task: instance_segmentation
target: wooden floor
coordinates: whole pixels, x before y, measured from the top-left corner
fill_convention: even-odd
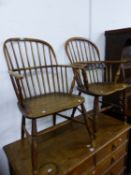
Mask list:
[[[99,128],[97,133],[96,142],[96,146],[94,151],[91,151],[88,147],[89,142],[89,138],[88,133],[84,126],[76,123],[72,124],[70,123],[63,127],[58,129],[54,133],[54,131],[39,138],[39,158],[40,170],[39,175],[45,175],[49,174],[54,175],[65,175],[72,171],[76,167],[101,149],[110,142],[121,134],[130,129],[130,125],[126,124],[111,117],[101,114],[99,117],[98,124]],[[13,169],[16,175],[31,175],[31,164],[30,147],[26,139],[22,141],[19,140],[10,144],[5,146],[4,150]]]

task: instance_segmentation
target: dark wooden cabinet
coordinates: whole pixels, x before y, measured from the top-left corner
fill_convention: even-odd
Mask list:
[[[128,145],[128,137],[129,133],[130,125],[124,123],[118,120],[100,113],[97,122],[98,128],[99,128],[96,134],[96,138],[95,142],[96,144],[95,149],[89,148],[89,137],[87,132],[84,126],[74,123],[68,123],[55,131],[49,133],[39,138],[39,157],[40,173],[37,175],[123,175],[126,171],[127,167]],[[29,145],[26,138],[25,140],[20,140],[5,146],[4,149],[6,153],[9,163],[11,170],[12,175],[31,175],[31,153]]]
[[[125,47],[127,43],[130,44],[130,54],[131,52],[131,28],[123,28],[125,29],[121,29],[105,31],[105,56],[106,60],[111,60],[115,59],[119,60],[122,59],[123,55],[122,54]],[[120,102],[120,97],[119,93],[115,94],[114,94],[105,98],[103,98],[104,101],[111,102],[113,101],[114,103],[118,104],[119,100]],[[127,66],[126,69],[123,70],[126,71],[125,81],[131,86],[131,67]],[[128,116],[131,116],[131,87],[127,89],[128,103]],[[112,108],[112,109],[108,111],[108,115],[109,114],[113,115],[118,116],[122,115],[120,108]],[[127,56],[130,60],[127,60],[131,62],[131,57],[129,54],[129,57]],[[131,65],[131,63],[128,63],[128,65]]]
[[[124,46],[127,41],[127,40],[131,39],[131,28],[124,28],[126,29],[121,29],[113,30],[105,31],[106,44],[105,47],[105,54],[106,60],[113,59],[119,59],[121,58],[122,50]]]

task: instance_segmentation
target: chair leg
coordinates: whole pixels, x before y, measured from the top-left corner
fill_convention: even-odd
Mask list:
[[[25,127],[25,118],[22,114],[21,127],[21,139],[24,139],[25,133],[24,129]]]
[[[56,114],[53,114],[53,126],[57,125],[56,124]]]
[[[122,94],[123,92],[123,101],[122,99],[123,108],[124,120],[126,124],[127,122],[127,107],[128,109],[127,105],[127,101],[126,90],[127,89],[123,90]]]
[[[71,118],[75,118],[74,117],[77,107],[73,108],[72,115],[71,113]]]
[[[71,115],[71,118],[74,118],[75,113],[77,109],[77,107],[75,107],[75,109],[74,107]],[[80,96],[82,92],[79,91],[78,94]]]
[[[36,120],[34,120],[36,119],[32,120],[32,133],[31,138],[32,136],[31,152],[32,164],[32,174],[35,175],[38,173],[38,157],[37,142],[37,131]]]
[[[86,116],[86,112],[84,104],[81,104],[82,113],[83,115],[86,128],[88,131],[89,135],[91,139],[91,143],[93,138],[94,140],[94,132],[92,136],[92,132],[90,130]]]
[[[94,98],[94,108],[93,121],[93,125],[92,123],[93,127],[93,130],[96,134],[97,129],[96,128],[96,118],[98,117],[99,109],[99,98],[100,97],[96,96]]]

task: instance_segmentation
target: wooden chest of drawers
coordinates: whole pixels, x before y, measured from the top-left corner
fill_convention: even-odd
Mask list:
[[[130,127],[129,125],[110,117],[101,114],[98,119],[99,127],[98,131],[96,135],[96,146],[94,150],[93,150],[88,147],[89,141],[88,134],[84,126],[77,124],[71,124],[67,123],[67,125],[58,129],[57,131],[48,134],[43,137],[39,138],[39,157],[40,171],[38,175],[99,175],[124,175],[126,169],[127,163],[128,148],[127,150],[128,142],[128,135]],[[31,170],[30,149],[29,145],[26,139],[22,141],[17,141],[5,146],[4,149],[8,158],[11,169],[11,173],[15,175],[31,175]]]
[[[127,148],[128,142],[128,132],[124,132],[126,133],[123,133],[105,146],[99,150],[94,153],[96,154],[93,155],[86,161],[70,173],[68,174],[71,175],[110,175],[124,174],[126,167]]]

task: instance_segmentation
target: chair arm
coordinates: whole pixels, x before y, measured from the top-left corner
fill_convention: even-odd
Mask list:
[[[121,60],[109,60],[103,61],[103,63],[108,64],[123,64],[128,63],[128,60],[127,59],[123,59]]]
[[[85,62],[80,62],[78,63],[74,63],[71,65],[73,69],[74,73],[74,77],[77,83],[79,89],[80,88],[83,86],[83,82],[87,90],[88,88],[88,80],[86,72],[86,68],[88,64]]]
[[[103,64],[101,63],[108,64],[119,64],[128,63],[128,60],[124,59],[120,60],[104,60],[100,61],[102,60],[98,61],[100,60],[96,61],[87,61],[76,63],[73,64],[73,67],[80,67],[85,66],[89,64]]]
[[[84,69],[87,65],[87,63],[85,62],[81,62],[77,63],[74,63],[71,65],[73,69]]]
[[[20,79],[24,78],[23,75],[20,74],[15,72],[16,71],[8,71],[11,77],[12,76],[16,78],[16,79]]]

